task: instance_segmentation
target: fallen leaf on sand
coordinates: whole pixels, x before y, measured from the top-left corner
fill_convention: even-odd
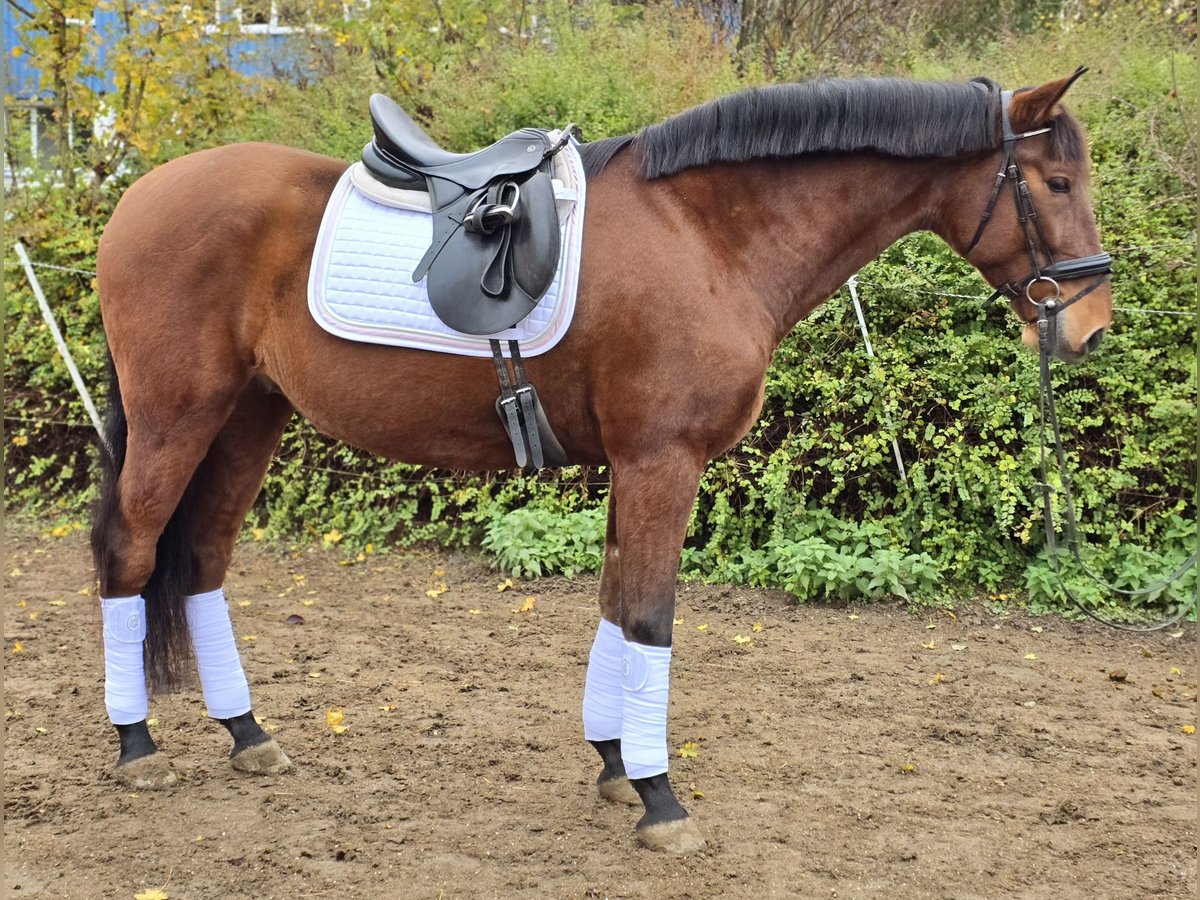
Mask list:
[[[678,757],[686,759],[698,757],[698,744],[694,741],[686,741],[678,751]]]
[[[345,717],[343,709],[328,709],[326,715],[326,722],[328,727],[336,734],[344,733],[349,728],[342,723]]]
[[[944,681],[945,677],[943,673],[936,673],[928,682],[930,685],[934,685],[940,683]]]

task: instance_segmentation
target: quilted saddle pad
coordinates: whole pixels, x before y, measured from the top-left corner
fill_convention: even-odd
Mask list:
[[[573,315],[579,276],[586,185],[579,155],[572,141],[555,156],[554,185],[561,232],[561,256],[552,286],[529,316],[512,328],[493,335],[466,335],[443,324],[429,305],[424,280],[414,284],[410,276],[433,239],[428,193],[391,188],[374,180],[360,162],[348,167],[330,197],[320,228],[309,275],[308,298],[310,312],[323,329],[339,337],[357,341],[481,357],[491,356],[489,339],[519,340],[523,356],[536,356],[553,348],[565,334]]]

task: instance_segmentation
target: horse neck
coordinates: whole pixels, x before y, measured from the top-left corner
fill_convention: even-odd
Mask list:
[[[766,322],[777,344],[797,323],[834,293],[852,275],[904,235],[923,229],[943,233],[943,205],[960,183],[955,171],[964,161],[952,159],[899,159],[870,154],[847,155],[747,163],[701,169],[689,180],[685,172],[677,182],[683,202],[694,208],[693,220],[701,224],[719,262],[737,270],[763,304]]]

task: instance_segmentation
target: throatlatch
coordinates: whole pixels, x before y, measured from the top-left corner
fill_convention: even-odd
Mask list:
[[[501,393],[496,402],[496,410],[511,440],[517,465],[522,468],[530,465],[539,469],[545,466],[562,466],[568,463],[566,454],[551,429],[535,390],[527,379],[517,340],[508,341],[513,373],[511,380],[507,363],[502,354],[500,340],[489,340]]]

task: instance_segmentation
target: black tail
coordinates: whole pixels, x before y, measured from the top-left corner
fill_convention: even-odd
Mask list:
[[[190,678],[191,645],[185,618],[184,597],[193,590],[196,564],[192,541],[195,481],[193,477],[157,543],[154,573],[140,590],[146,602],[147,626],[145,653],[147,680],[152,691],[167,692],[180,686]],[[119,478],[125,463],[128,428],[118,380],[110,353],[107,362],[109,389],[109,407],[105,424],[105,442],[100,447],[101,491],[93,512],[91,544],[96,571],[102,590],[106,590],[121,548]]]

